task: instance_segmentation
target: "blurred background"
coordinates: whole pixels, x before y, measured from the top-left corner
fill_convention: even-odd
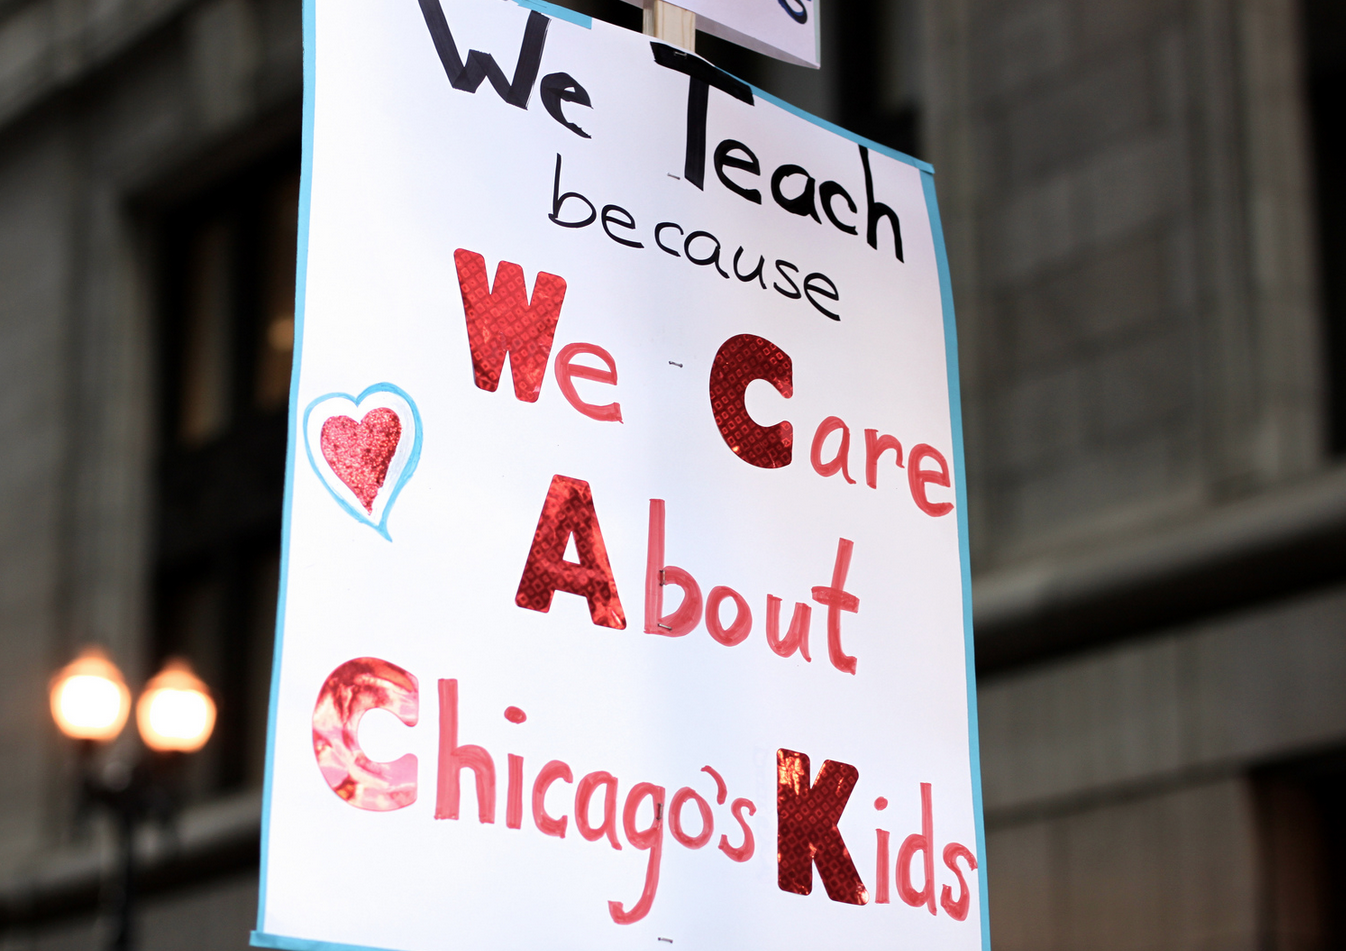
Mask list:
[[[934,163],[955,286],[965,415],[992,931],[996,951],[1346,949],[1346,248],[1346,4],[1340,0],[821,0],[825,68],[816,72],[773,62],[702,35],[699,53],[807,110]],[[106,941],[115,857],[111,824],[81,801],[79,751],[52,724],[47,682],[85,643],[101,644],[135,690],[170,657],[185,656],[214,693],[219,719],[206,747],[183,764],[184,802],[175,824],[147,824],[139,841],[142,948],[243,949],[255,914],[261,779],[278,561],[293,302],[302,82],[300,0],[0,0],[0,761],[0,949],[86,949]],[[575,0],[577,9],[639,29],[640,11],[616,0]],[[130,760],[139,741],[129,728],[95,766]]]

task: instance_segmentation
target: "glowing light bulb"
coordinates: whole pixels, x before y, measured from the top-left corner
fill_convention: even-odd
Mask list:
[[[52,679],[50,687],[50,702],[53,717],[59,729],[70,738],[85,740],[108,741],[119,735],[128,717],[130,708],[130,693],[119,670],[100,648],[86,647],[77,659],[58,672]]]
[[[216,707],[205,684],[195,676],[186,660],[176,659],[168,662],[160,673],[149,681],[137,704],[137,725],[145,745],[156,751],[192,752],[201,748],[212,734],[216,716]]]

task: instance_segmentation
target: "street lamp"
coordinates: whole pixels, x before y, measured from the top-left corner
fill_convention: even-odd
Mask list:
[[[92,758],[98,744],[116,740],[124,727],[131,710],[131,694],[119,669],[99,647],[88,647],[50,680],[50,701],[53,718],[63,734],[79,742],[82,800],[107,807],[116,820],[119,856],[119,887],[117,892],[116,923],[108,945],[114,951],[130,951],[133,901],[135,831],[141,820],[151,816],[166,817],[172,813],[173,799],[162,780],[178,754],[198,751],[209,739],[215,723],[216,707],[205,684],[197,678],[185,660],[171,659],[146,685],[136,705],[137,726],[141,739],[152,753],[151,760],[105,778],[94,773]]]
[[[150,749],[160,753],[175,752],[194,752],[202,747],[212,733],[216,715],[215,705],[205,684],[195,676],[185,660],[174,659],[167,662],[163,669],[147,683],[137,704],[137,725],[143,741]]]
[[[88,741],[110,741],[119,735],[127,719],[130,708],[130,693],[119,670],[99,647],[89,647],[52,678],[50,693],[53,718],[63,733],[71,738]]]

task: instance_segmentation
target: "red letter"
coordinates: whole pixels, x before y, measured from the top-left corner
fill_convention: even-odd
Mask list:
[[[876,862],[876,904],[890,904],[889,891],[889,881],[890,877],[889,864],[889,831],[878,829],[876,833],[877,837]]]
[[[842,538],[839,542],[831,587],[817,586],[812,588],[812,599],[828,607],[828,641],[829,659],[837,669],[855,675],[857,666],[856,658],[845,654],[842,649],[840,611],[858,613],[859,602],[857,597],[843,590],[851,559],[853,547],[853,541]]]
[[[848,463],[850,436],[849,429],[843,420],[835,416],[829,416],[820,423],[815,433],[811,449],[811,464],[820,476],[829,477],[840,471],[847,483],[855,484],[855,480],[850,477],[848,470]],[[822,463],[821,454],[825,441],[829,435],[837,429],[841,429],[842,435],[840,445],[837,453],[831,461]]]
[[[907,836],[900,849],[897,860],[897,886],[899,895],[905,903],[914,907],[925,904],[932,915],[937,914],[936,907],[934,872],[932,802],[931,783],[920,783],[922,833]],[[923,852],[925,881],[923,889],[917,892],[912,885],[910,863],[916,851]]]
[[[586,597],[593,624],[623,630],[626,624],[588,483],[556,474],[551,482],[515,599],[518,606],[545,613],[549,610],[554,592],[561,591]],[[566,544],[573,533],[580,564],[564,561]]]
[[[479,254],[458,248],[455,258],[465,312],[476,385],[492,393],[497,389],[505,357],[509,353],[516,398],[533,403],[538,397],[566,289],[566,280],[556,275],[538,272],[530,305],[523,269],[519,265],[501,261],[498,265],[493,289],[488,288],[484,257]]]
[[[713,832],[713,816],[709,803],[690,787],[683,787],[674,794],[670,804],[670,830],[675,840],[685,847],[695,850],[704,847],[711,839]],[[681,809],[689,799],[694,800],[698,808],[702,825],[701,831],[695,837],[686,835],[681,825]]]
[[[768,594],[767,601],[766,635],[770,648],[781,657],[790,657],[797,649],[806,662],[811,662],[808,644],[808,639],[811,617],[811,607],[802,603],[796,603],[788,632],[783,640],[779,638],[779,624],[781,599]]]
[[[706,602],[705,619],[707,629],[713,639],[726,646],[734,646],[742,642],[749,636],[752,625],[751,611],[745,599],[734,590],[725,586],[715,586],[710,592]],[[736,606],[736,614],[734,620],[727,629],[720,624],[719,609],[725,598],[731,598]]]
[[[522,775],[523,757],[513,754],[507,754],[507,793],[506,826],[512,829],[520,829],[522,820],[522,789],[523,779]]]
[[[731,806],[731,813],[738,822],[743,833],[744,839],[742,845],[735,847],[730,846],[727,836],[722,834],[718,846],[731,860],[741,863],[750,860],[755,850],[755,841],[751,830],[742,814],[745,807],[749,815],[755,815],[756,807],[751,801],[745,798],[736,798]]]
[[[950,487],[950,478],[947,462],[939,451],[926,444],[919,444],[912,449],[908,459],[908,477],[911,494],[918,507],[926,514],[934,517],[943,516],[953,509],[953,504],[948,502],[933,502],[928,499],[926,492],[926,482],[945,487]],[[919,464],[927,458],[933,458],[939,465],[939,471],[932,470],[922,471]]]
[[[393,811],[417,801],[417,757],[408,753],[389,763],[372,762],[358,744],[359,721],[369,709],[387,709],[410,727],[418,722],[418,682],[408,671],[379,658],[365,657],[348,661],[334,670],[323,683],[312,717],[312,744],[323,778],[337,795],[357,808],[373,811]]]
[[[664,565],[665,537],[665,508],[663,499],[650,499],[649,528],[647,551],[647,569],[645,589],[645,633],[672,636],[684,636],[694,629],[701,619],[702,609],[702,598],[699,586],[693,577],[682,568]],[[682,589],[683,597],[678,609],[668,616],[662,616],[663,604],[663,587],[671,583]]]
[[[811,788],[809,784],[809,758],[804,754],[780,748],[778,752],[778,883],[781,890],[806,895],[812,891],[812,866],[816,863],[830,900],[860,905],[868,903],[868,893],[855,868],[837,825],[858,778],[858,770],[850,765],[829,760],[824,762]]]
[[[629,843],[638,850],[649,850],[649,857],[643,890],[637,903],[627,912],[618,901],[609,901],[609,910],[613,921],[619,924],[631,924],[644,918],[651,909],[658,887],[662,849],[662,836],[663,828],[662,813],[665,796],[665,788],[648,783],[638,783],[628,794],[623,813],[623,826]],[[636,830],[635,825],[636,813],[641,802],[646,797],[651,798],[654,812],[652,823],[646,830]]]
[[[435,819],[458,819],[460,802],[460,770],[466,766],[474,772],[480,823],[493,823],[495,814],[495,773],[492,759],[485,749],[476,745],[458,745],[458,680],[441,678],[438,682],[440,706],[439,761]]]
[[[598,771],[585,775],[579,782],[576,792],[575,808],[576,828],[586,841],[595,841],[606,834],[614,849],[620,850],[621,846],[617,831],[617,809],[618,781],[613,775],[604,771]],[[589,826],[589,811],[592,794],[599,785],[605,787],[603,824],[596,828]]]
[[[532,794],[532,811],[537,828],[546,835],[564,838],[567,824],[567,817],[563,815],[558,819],[552,817],[546,812],[545,805],[546,794],[551,784],[559,779],[568,783],[572,782],[572,774],[569,766],[562,761],[552,760],[541,769],[534,783]]]
[[[775,345],[760,336],[741,334],[730,338],[720,348],[713,361],[709,384],[711,408],[722,437],[731,450],[751,465],[763,468],[777,468],[789,465],[792,460],[792,426],[787,420],[768,427],[759,426],[748,414],[743,397],[750,382],[760,379],[770,382],[784,398],[792,398],[792,359]]]
[[[952,892],[950,886],[946,885],[942,888],[940,903],[944,909],[954,920],[961,921],[965,920],[968,913],[970,894],[965,880],[956,863],[957,859],[961,857],[967,862],[970,870],[975,871],[978,867],[975,857],[966,847],[957,843],[950,843],[943,849],[943,859],[947,867],[953,871],[959,884],[960,896],[957,901],[952,900]]]
[[[562,348],[554,362],[554,370],[558,385],[564,397],[580,413],[595,420],[621,422],[620,404],[616,402],[601,405],[585,402],[579,396],[572,381],[573,377],[614,385],[618,382],[615,361],[605,349],[589,343],[572,343]],[[581,353],[592,355],[601,359],[608,366],[605,370],[572,363],[573,357]]]
[[[880,436],[876,429],[865,429],[866,449],[866,481],[870,488],[877,488],[877,470],[879,459],[882,453],[890,449],[896,453],[896,466],[903,467],[901,443],[895,438],[887,434]]]

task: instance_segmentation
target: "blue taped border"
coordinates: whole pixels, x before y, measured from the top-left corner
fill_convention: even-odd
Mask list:
[[[259,930],[251,932],[250,945],[257,947],[280,949],[284,951],[389,951],[389,949],[377,948],[366,946],[295,938],[271,934]]]
[[[970,765],[978,862],[979,892],[983,951],[991,949],[986,863],[986,853],[979,743],[978,708],[976,686],[968,511],[964,454],[956,323],[950,273],[932,171],[923,170],[922,181],[936,254],[944,326],[954,462],[963,605]]]
[[[539,12],[551,17],[575,24],[587,29],[592,29],[592,17],[577,12],[544,0],[513,0],[516,4],[525,8]]]
[[[252,943],[263,947],[318,948],[316,944],[259,944],[258,937],[264,936],[268,875],[270,822],[275,764],[275,751],[292,519],[292,502],[299,418],[299,379],[303,341],[313,165],[314,119],[316,67],[316,18],[315,0],[303,0],[302,21],[304,82],[301,175],[298,216],[295,306],[295,326],[291,385],[290,390],[278,605],[274,641],[272,678],[270,688],[261,831],[259,893],[257,927]]]

